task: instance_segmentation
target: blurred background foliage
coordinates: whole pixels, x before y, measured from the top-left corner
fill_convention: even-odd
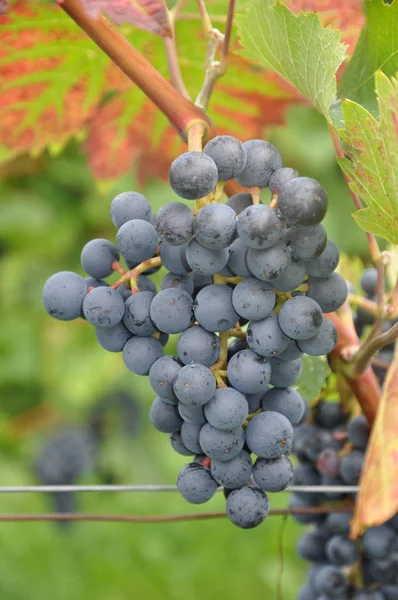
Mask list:
[[[44,155],[35,161],[24,156],[0,170],[0,268],[1,272],[0,383],[0,480],[2,485],[37,483],[32,466],[45,440],[65,424],[86,425],[93,408],[104,396],[111,397],[122,391],[128,392],[137,418],[127,427],[122,414],[108,419],[97,470],[84,476],[84,482],[174,483],[177,472],[186,460],[172,451],[167,437],[151,429],[146,418],[153,395],[146,379],[126,371],[120,355],[106,353],[96,342],[94,331],[83,320],[67,323],[51,320],[41,306],[41,291],[44,281],[57,270],[73,270],[82,273],[79,263],[80,250],[90,238],[103,237],[114,240],[115,232],[109,218],[109,201],[119,192],[137,188],[148,196],[155,212],[159,206],[175,198],[165,182],[151,181],[143,190],[136,182],[134,169],[105,194],[100,194],[85,162],[84,149],[72,142],[57,159]],[[243,597],[293,600],[305,576],[306,566],[296,555],[294,546],[301,528],[291,519],[270,518],[254,531],[242,531],[223,520],[162,524],[76,524],[66,527],[48,523],[2,524],[0,540],[0,593],[2,600],[89,600],[166,600],[239,599]],[[333,148],[322,116],[307,107],[295,107],[288,110],[286,124],[263,135],[281,151],[285,165],[298,169],[300,174],[317,178],[328,191],[330,203],[326,224],[329,234],[344,252],[367,260],[365,236],[351,218],[352,202],[336,162]],[[162,514],[195,512],[176,494],[80,494],[76,504],[80,511],[140,514]],[[50,498],[40,495],[0,495],[0,513],[52,511]],[[224,500],[220,494],[201,510],[224,510]],[[286,505],[285,494],[271,496],[271,507]],[[282,586],[283,596],[278,596],[278,585]]]

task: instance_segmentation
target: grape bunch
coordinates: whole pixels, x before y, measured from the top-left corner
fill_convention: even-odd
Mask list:
[[[147,376],[156,395],[150,411],[150,421],[158,431],[169,434],[172,447],[180,454],[194,458],[178,473],[177,486],[185,500],[198,505],[209,500],[221,484],[226,490],[227,515],[240,528],[256,527],[265,519],[269,507],[267,493],[281,491],[291,482],[293,471],[289,456],[293,443],[293,429],[302,419],[306,405],[294,386],[301,375],[303,353],[319,356],[332,352],[337,340],[336,328],[326,315],[340,308],[348,297],[346,280],[335,272],[340,255],[321,223],[327,211],[327,194],[319,183],[283,166],[278,151],[266,141],[254,140],[242,143],[230,136],[220,136],[209,141],[202,152],[188,151],[171,163],[170,186],[182,200],[195,200],[194,210],[180,200],[166,204],[153,216],[149,201],[138,192],[126,192],[115,197],[110,206],[111,220],[117,229],[116,245],[105,239],[92,239],[81,251],[81,265],[88,277],[65,271],[54,275],[44,284],[43,303],[48,313],[59,320],[83,318],[94,326],[99,344],[109,352],[122,352],[124,365],[135,374]],[[229,179],[235,179],[249,191],[237,193],[221,204],[223,186]],[[260,202],[260,189],[269,187],[273,199],[269,205]],[[166,345],[170,335],[178,335],[175,354],[170,354]],[[149,276],[164,267],[159,291]],[[122,277],[110,285],[103,280],[117,270]],[[120,254],[126,264],[128,272],[119,264]]]
[[[308,582],[299,593],[298,600],[316,600],[334,598],[342,600],[389,600],[398,598],[398,515],[383,525],[368,528],[360,541],[351,541],[349,534],[352,512],[339,512],[324,514],[306,514],[294,515],[295,520],[310,526],[299,540],[297,548],[299,556],[312,564],[308,572]],[[358,485],[370,432],[370,428],[363,414],[351,418],[340,402],[320,400],[315,406],[310,420],[295,429],[294,452],[301,463],[295,467],[293,482],[297,485]],[[314,507],[324,504],[353,506],[355,495],[332,492],[292,495],[291,507]]]

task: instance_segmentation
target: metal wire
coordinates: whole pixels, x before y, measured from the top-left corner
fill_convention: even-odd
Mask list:
[[[19,493],[51,493],[74,492],[127,492],[131,493],[140,492],[177,492],[177,487],[173,485],[33,485],[29,486],[0,486],[0,494]],[[321,493],[354,494],[359,492],[359,486],[331,486],[322,485],[318,486],[291,486],[282,491],[284,492],[303,493]],[[221,492],[224,488],[218,488]]]

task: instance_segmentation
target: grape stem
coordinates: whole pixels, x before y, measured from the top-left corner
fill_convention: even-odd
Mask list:
[[[124,283],[129,280],[131,281],[132,293],[136,293],[140,290],[137,285],[138,276],[148,270],[155,267],[161,266],[162,262],[160,257],[154,257],[141,263],[136,267],[123,274],[121,278],[120,278],[110,286],[113,289],[118,289],[120,285]]]
[[[177,52],[175,36],[175,29],[171,11],[169,13],[172,32],[172,37],[165,37],[164,41],[169,71],[172,83],[175,89],[185,98],[191,102],[191,99],[188,91],[185,85],[180,68]]]
[[[258,205],[260,202],[260,198],[261,188],[257,186],[252,186],[254,187],[249,188],[249,192],[252,196],[253,201],[253,205]]]
[[[126,270],[122,268],[122,267],[118,261],[114,261],[111,265],[111,269],[116,272],[117,272],[122,275],[126,274]]]
[[[353,376],[359,376],[364,373],[371,363],[374,357],[382,348],[398,339],[398,322],[387,331],[369,340],[366,340],[353,356],[350,362],[352,369]]]
[[[366,312],[372,315],[376,318],[378,317],[378,307],[377,303],[370,300],[361,296],[353,294],[348,294],[348,299],[351,304],[362,309]]]
[[[227,362],[228,348],[228,342],[230,335],[229,331],[224,332],[220,332],[219,336],[220,346],[220,350],[219,357],[215,364],[211,367],[212,373],[216,373],[220,370],[224,370],[226,366]]]

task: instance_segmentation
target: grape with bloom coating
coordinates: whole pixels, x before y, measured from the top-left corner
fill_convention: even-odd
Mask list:
[[[121,255],[128,261],[135,264],[149,259],[154,256],[158,245],[158,235],[153,225],[147,221],[137,219],[128,221],[121,226],[117,233],[116,242]]]
[[[83,303],[83,309],[84,315],[88,322],[97,327],[113,327],[121,321],[124,315],[124,303],[120,294],[114,289],[107,287],[98,287],[89,292],[86,296]]]
[[[229,360],[227,367],[227,374],[230,385],[243,394],[252,394],[267,390],[271,375],[271,367],[266,357],[260,356],[251,350],[246,349],[238,352]]]
[[[152,216],[152,212],[150,204],[147,198],[138,192],[128,191],[118,195],[111,201],[110,212],[112,222],[118,230],[125,222],[135,219],[140,219],[151,222]]]
[[[245,440],[245,434],[242,427],[238,427],[232,430],[226,431],[220,430],[207,423],[200,429],[199,442],[202,449],[205,454],[212,459],[218,460],[223,462],[231,460],[239,455],[239,454],[243,448]]]
[[[90,240],[83,248],[81,254],[81,263],[82,267],[87,274],[96,279],[101,279],[110,276],[113,272],[112,263],[119,260],[119,252],[115,245],[108,240],[101,238]]]
[[[269,511],[269,503],[268,498],[264,492],[260,489],[248,486],[244,486],[233,490],[228,496],[226,506],[227,510],[227,514],[232,523],[241,528],[246,529],[251,529],[261,524],[266,517]]]
[[[253,186],[257,186],[263,188],[268,186],[270,177],[274,172],[282,167],[282,160],[279,153],[273,145],[265,141],[256,139],[247,141],[243,145],[247,159],[245,167],[241,174],[237,177],[237,181],[245,187],[249,188]]]
[[[248,207],[239,214],[237,225],[237,233],[242,244],[250,248],[259,249],[263,249],[270,248],[281,238],[283,230],[282,224],[277,214],[276,210],[266,205],[254,205]]]
[[[211,332],[209,332],[199,326],[195,326],[189,328],[182,333],[179,338],[177,344],[177,352],[180,359],[186,365],[192,362],[202,364],[208,367],[212,366],[218,359],[220,351],[220,344],[218,336]]]
[[[190,241],[193,236],[193,228],[194,218],[192,212],[189,207],[180,202],[172,202],[164,205],[160,208],[156,216],[155,223],[155,228],[161,240],[165,241],[172,246],[180,246]]]
[[[198,243],[207,248],[216,249],[226,248],[233,242],[236,236],[236,228],[237,224],[235,211],[227,205],[213,203],[215,204],[209,204],[200,209],[195,218],[194,225],[195,238]]]
[[[258,280],[254,278],[250,278],[240,282],[234,289],[232,296],[232,303],[237,313],[242,317],[249,320],[260,320],[268,317],[271,313],[275,305],[276,299],[275,293],[272,289],[270,284]]]
[[[188,200],[195,200],[203,197],[210,193],[216,185],[218,177],[217,166],[211,157],[202,152],[193,151],[183,153],[174,160],[170,168],[169,178],[170,184],[174,192],[181,197]]]
[[[298,177],[289,181],[283,188],[278,197],[278,209],[285,224],[289,227],[295,225],[302,225],[306,226],[319,224],[326,215],[327,207],[327,195],[325,190],[316,180],[306,177]]]
[[[290,453],[293,441],[293,429],[289,420],[283,415],[277,412],[268,411],[260,413],[254,416],[249,422],[246,428],[246,443],[250,450],[259,457],[269,459],[274,459],[286,454]]]
[[[217,389],[211,399],[205,404],[204,411],[207,421],[214,427],[221,430],[232,430],[242,425],[248,417],[248,404],[245,396],[235,389],[227,387]]]
[[[87,285],[84,279],[79,275],[75,273],[67,271],[63,271],[55,274],[48,279],[44,285],[42,295],[42,299],[44,307],[48,314],[56,319],[66,321],[77,319],[82,314],[83,302],[87,294]]]
[[[211,332],[221,332],[226,331],[234,326],[238,322],[239,317],[233,307],[232,300],[232,290],[226,286],[218,284],[212,284],[202,289],[197,295],[194,310],[196,319],[203,328]]]
[[[180,471],[177,478],[177,487],[184,499],[193,504],[201,504],[208,501],[215,494],[217,487],[217,483],[212,477],[210,469],[198,463],[193,462],[183,467]]]
[[[241,174],[246,165],[246,154],[243,144],[238,140],[232,136],[226,135],[217,136],[208,142],[203,149],[203,152],[212,158],[216,165],[218,172],[218,180],[223,181],[234,179]]]
[[[267,281],[272,281],[280,278],[291,263],[291,254],[285,243],[283,241],[279,241],[271,247],[266,249],[259,249],[249,248],[247,255],[247,266],[253,275],[260,280]]]

